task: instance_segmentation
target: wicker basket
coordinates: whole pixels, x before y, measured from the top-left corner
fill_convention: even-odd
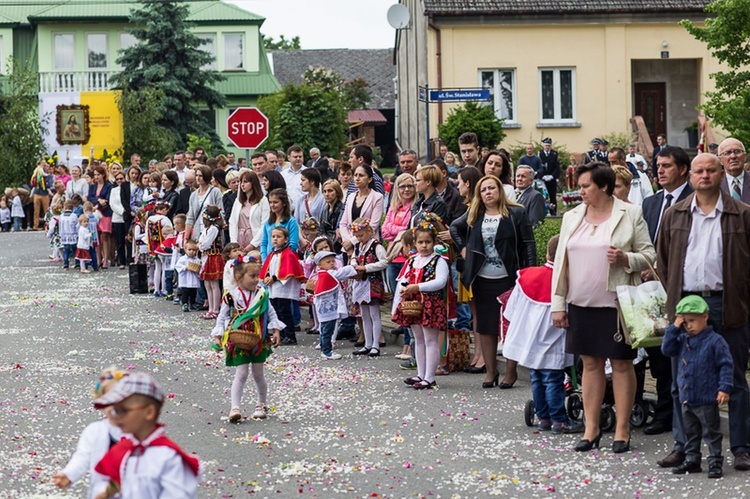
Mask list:
[[[200,273],[201,267],[201,263],[197,262],[188,262],[186,267],[187,271],[193,272],[196,273]]]
[[[419,317],[422,315],[424,307],[423,298],[422,294],[420,293],[417,300],[403,300],[401,303],[401,310],[403,315],[407,317]]]
[[[244,330],[230,330],[228,334],[228,341],[232,343],[236,348],[249,351],[255,348],[261,342],[261,336],[259,332]]]

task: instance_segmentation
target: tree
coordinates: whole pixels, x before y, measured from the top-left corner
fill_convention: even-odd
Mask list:
[[[718,0],[706,6],[706,11],[716,16],[705,20],[705,25],[701,27],[688,20],[682,20],[681,25],[698,40],[706,43],[713,56],[729,67],[729,71],[713,73],[708,76],[715,81],[716,90],[705,93],[707,101],[699,107],[706,115],[732,135],[746,144],[750,144],[750,115],[747,110],[750,106],[750,72],[747,68],[750,64],[750,52],[747,47],[750,37],[750,12],[747,1],[729,0]]]
[[[129,158],[133,153],[137,153],[148,159],[160,159],[175,149],[175,139],[170,130],[158,124],[162,117],[164,92],[153,84],[140,90],[134,90],[126,87],[117,98],[117,105],[123,116],[124,133],[123,158]]]
[[[363,109],[367,109],[372,96],[369,90],[369,83],[364,79],[360,77],[352,80],[344,84],[342,90],[345,106],[347,110]]]
[[[283,34],[279,36],[279,41],[274,41],[273,37],[267,37],[263,35],[264,46],[266,50],[297,50],[301,49],[300,37],[296,36],[289,40],[285,39]]]
[[[4,87],[4,91],[0,98],[0,151],[2,151],[2,167],[0,167],[0,187],[17,186],[28,182],[38,159],[42,158],[45,148],[43,136],[46,132],[44,126],[49,119],[45,115],[40,121],[38,94],[37,95],[38,74],[26,68],[11,58],[7,66],[8,79]]]
[[[137,92],[152,86],[163,92],[161,117],[157,123],[171,132],[177,145],[184,148],[187,133],[210,137],[221,150],[220,140],[207,120],[199,111],[199,105],[206,106],[209,110],[224,107],[226,103],[224,96],[210,86],[224,79],[218,72],[199,69],[213,62],[214,57],[200,48],[205,42],[190,31],[192,25],[187,22],[189,8],[186,2],[170,0],[143,0],[143,7],[132,10],[130,22],[136,27],[128,30],[139,42],[123,51],[117,61],[124,69],[112,78],[113,84]]]
[[[449,113],[444,123],[438,125],[439,135],[450,151],[459,151],[458,140],[460,135],[466,132],[474,132],[477,136],[480,147],[486,146],[492,149],[498,146],[505,136],[502,126],[503,120],[496,116],[492,107],[488,105],[481,105],[476,102],[470,101],[463,106],[452,109]]]

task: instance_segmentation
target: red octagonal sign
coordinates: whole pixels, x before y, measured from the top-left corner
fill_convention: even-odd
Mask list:
[[[258,109],[254,107],[237,108],[227,119],[227,130],[228,138],[236,147],[244,149],[255,149],[261,145],[268,137],[268,118]]]

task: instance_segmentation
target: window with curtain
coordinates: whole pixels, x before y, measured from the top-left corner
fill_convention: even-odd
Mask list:
[[[224,70],[240,70],[244,68],[244,35],[241,33],[228,33],[224,35]]]
[[[497,117],[503,119],[507,123],[516,123],[516,111],[515,69],[489,69],[479,71],[479,85],[483,88],[489,89],[491,98],[486,105],[492,105]]]
[[[107,34],[103,33],[86,33],[87,57],[87,67],[91,69],[107,68],[107,53],[108,49]]]
[[[58,33],[53,35],[53,61],[54,69],[59,70],[71,70],[75,68],[75,39],[73,33]]]
[[[206,70],[216,70],[217,68],[216,60],[217,56],[216,37],[216,33],[199,33],[195,35],[201,39],[207,41],[198,48],[204,51],[212,56],[213,58],[212,62],[201,67],[201,69]]]
[[[539,70],[540,80],[540,115],[541,121],[575,121],[575,68],[544,68]]]

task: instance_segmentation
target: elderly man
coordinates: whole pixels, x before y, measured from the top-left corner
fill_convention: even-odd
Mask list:
[[[695,294],[703,297],[709,306],[709,322],[729,345],[734,366],[733,385],[729,401],[730,448],[734,456],[734,467],[738,470],[750,470],[750,401],[745,371],[747,367],[750,338],[748,331],[748,294],[750,290],[750,274],[747,270],[747,256],[750,252],[750,207],[734,199],[720,188],[724,175],[719,158],[704,152],[692,161],[690,177],[695,193],[671,208],[664,215],[657,248],[657,268],[668,295],[666,306],[670,321],[674,321],[676,305],[682,297]],[[696,471],[699,465],[687,459],[679,468],[684,472]]]
[[[332,173],[329,169],[329,161],[327,157],[322,157],[319,148],[311,148],[309,154],[311,159],[307,162],[306,166],[309,168],[313,168],[317,169],[321,176],[321,182],[324,182],[330,178],[333,178],[329,175]]]
[[[725,174],[722,179],[721,186],[722,191],[731,195],[734,199],[750,205],[750,173],[745,171],[744,167],[747,158],[744,145],[738,140],[734,138],[727,138],[719,144],[718,154],[724,169]]]
[[[533,188],[533,182],[535,175],[534,171],[527,165],[519,165],[516,170],[516,192],[517,202],[524,206],[533,227],[546,218],[545,200],[543,195]]]
[[[179,195],[175,212],[177,214],[186,214],[189,209],[189,201],[192,191],[196,188],[195,171],[191,169],[185,169],[183,187],[178,193]]]

